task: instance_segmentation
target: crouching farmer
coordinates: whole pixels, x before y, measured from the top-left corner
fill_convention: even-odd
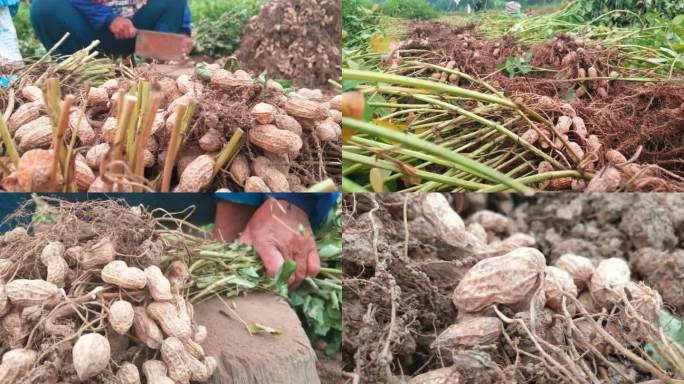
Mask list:
[[[135,48],[135,39],[138,29],[184,34],[188,36],[184,45],[185,54],[189,54],[192,49],[192,41],[190,37],[191,25],[191,15],[187,0],[32,0],[30,17],[35,33],[46,49],[51,49],[68,31],[71,35],[57,50],[57,54],[68,55],[88,46],[96,39],[101,42],[97,49],[102,52],[114,55],[128,55],[133,53]]]

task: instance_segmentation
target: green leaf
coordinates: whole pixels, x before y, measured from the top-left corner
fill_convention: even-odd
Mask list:
[[[254,335],[262,333],[267,333],[270,335],[274,336],[278,336],[282,335],[282,331],[267,326],[259,323],[251,323],[247,325],[247,329],[250,334]]]
[[[345,92],[353,91],[358,86],[362,84],[362,81],[356,80],[342,80],[342,91]]]

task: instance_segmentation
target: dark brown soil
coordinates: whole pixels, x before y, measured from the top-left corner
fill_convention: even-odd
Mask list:
[[[320,88],[327,87],[329,79],[338,80],[340,76],[341,52],[340,48],[341,34],[341,0],[273,0],[265,6],[260,15],[245,28],[240,48],[236,53],[242,64],[249,70],[258,73],[266,70],[271,78],[286,79],[299,87],[311,87]]]

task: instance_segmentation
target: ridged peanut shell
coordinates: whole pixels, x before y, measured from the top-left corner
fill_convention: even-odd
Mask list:
[[[1,317],[7,314],[7,313],[10,309],[10,303],[6,293],[5,284],[6,286],[5,281],[0,279],[0,317]]]
[[[33,365],[38,355],[36,351],[20,348],[7,351],[2,357],[2,362],[0,365],[0,383],[5,384],[10,384],[17,383],[26,375]]]
[[[611,164],[616,165],[620,165],[628,162],[625,156],[620,152],[616,150],[612,149],[611,149],[607,151],[606,150],[605,157],[606,161]]]
[[[80,154],[76,154],[74,158],[74,163],[75,179],[79,192],[85,192],[89,189],[91,184],[94,182],[96,177],[93,171],[87,163],[85,157]]]
[[[250,176],[246,181],[244,187],[244,192],[271,192],[271,191],[266,184],[263,179],[257,176]]]
[[[185,384],[191,381],[204,381],[208,380],[210,376],[209,367],[192,356],[185,351],[183,344],[177,337],[169,337],[162,342],[161,352],[162,358],[166,364],[169,371],[168,376],[172,379]]]
[[[494,304],[507,304],[512,305],[526,302],[543,282],[543,278],[546,265],[544,255],[535,248],[521,247],[502,256],[488,258],[480,261],[467,272],[456,288],[453,294],[453,301],[458,309],[468,312],[476,312],[484,309]]]
[[[81,112],[77,109],[72,109],[69,118],[72,135],[75,130],[81,145],[88,146],[95,144],[97,136],[94,130],[88,121],[87,117],[84,115],[81,119],[79,125],[79,117]]]
[[[583,119],[580,117],[576,116],[572,118],[572,123],[573,129],[577,135],[583,139],[587,137],[588,133],[586,126]]]
[[[556,129],[559,134],[567,134],[570,130],[571,125],[572,127],[572,118],[568,116],[560,116],[556,124]]]
[[[460,217],[451,207],[445,197],[441,194],[424,194],[420,202],[424,218],[434,226],[437,233],[447,244],[454,246],[463,246],[466,233],[465,225]]]
[[[329,118],[315,122],[315,130],[317,138],[322,141],[336,141],[341,133],[341,129],[339,125],[334,121],[330,118]]]
[[[26,152],[33,149],[44,148],[48,148],[52,142],[53,132],[49,118],[43,116],[24,125],[17,129],[15,136],[15,141],[18,141],[18,150],[21,152]]]
[[[129,331],[133,324],[134,318],[134,310],[132,305],[128,301],[122,300],[114,301],[109,308],[109,313],[108,320],[114,331],[121,335],[125,335]]]
[[[620,171],[616,168],[611,166],[607,166],[596,173],[595,177],[590,181],[586,189],[586,192],[614,192],[619,189],[622,183],[622,176]]]
[[[30,102],[22,105],[13,112],[8,122],[8,126],[10,133],[14,133],[16,131],[22,126],[31,122],[39,118],[41,113],[42,103],[38,102]]]
[[[574,297],[578,296],[578,290],[571,275],[567,272],[557,267],[549,266],[546,270],[546,274],[544,284],[544,290],[546,298],[546,304],[549,308],[560,311],[562,307],[562,301],[564,294],[568,294]],[[568,307],[571,302],[568,302]]]
[[[10,282],[4,287],[8,298],[14,305],[22,307],[34,305],[40,305],[52,302],[59,297],[60,290],[55,284],[42,280],[17,279]]]
[[[142,368],[143,372],[148,384],[176,384],[173,380],[168,377],[168,369],[166,365],[163,361],[159,360],[148,360],[143,363]]]
[[[242,154],[237,154],[233,159],[230,165],[229,170],[231,176],[236,183],[241,186],[244,186],[246,181],[251,175],[250,168],[248,160],[246,156]]]
[[[110,97],[109,93],[107,89],[103,87],[96,87],[90,89],[88,96],[87,105],[90,107],[107,107],[109,103],[109,99]]]
[[[60,288],[64,287],[67,274],[69,268],[65,258],[64,260],[65,246],[60,242],[57,241],[53,242],[49,242],[43,249],[40,257],[42,264],[47,267],[47,273],[46,280]]]
[[[95,170],[99,170],[101,164],[107,155],[111,147],[108,143],[104,142],[105,143],[98,144],[90,148],[86,154],[85,158],[88,165],[91,169]]]
[[[141,289],[146,286],[147,280],[145,273],[141,270],[134,267],[128,267],[124,261],[120,260],[114,260],[109,263],[102,269],[101,276],[102,280],[107,283],[113,284],[125,289]]]
[[[117,79],[110,79],[103,83],[101,87],[105,89],[110,97],[116,93],[119,89],[119,83]]]
[[[579,289],[581,289],[587,286],[587,282],[591,279],[595,269],[590,259],[573,254],[563,254],[554,263],[555,266],[569,273],[572,277],[575,284]]]
[[[284,114],[276,114],[275,117],[275,124],[278,129],[285,130],[289,131],[301,137],[303,130],[301,124],[294,118],[288,115]]]
[[[210,185],[213,178],[213,169],[215,162],[214,158],[210,155],[201,155],[193,160],[182,172],[179,183],[174,191],[177,192],[198,192],[205,189]]]
[[[496,233],[505,233],[509,232],[510,224],[510,220],[505,216],[499,213],[493,211],[487,210],[481,210],[476,212],[468,218],[468,221],[478,223],[487,231],[492,231]]]
[[[437,349],[445,349],[449,350],[456,349],[470,349],[477,346],[493,344],[497,342],[503,331],[503,323],[497,317],[474,317],[457,323],[450,326],[439,335],[432,344],[430,348]]]
[[[274,122],[275,116],[278,112],[278,109],[274,106],[270,104],[266,103],[259,103],[254,106],[250,112],[253,118],[260,124],[270,124]]]
[[[290,188],[285,174],[281,173],[272,163],[268,158],[262,156],[256,158],[253,163],[254,174],[263,180],[271,191],[278,192],[289,192]]]
[[[145,307],[134,307],[134,313],[133,328],[137,337],[142,340],[147,347],[154,349],[160,349],[163,339],[163,333],[157,324],[148,314]]]
[[[525,141],[530,144],[534,145],[537,141],[539,138],[539,133],[534,129],[530,128],[521,135],[521,139]]]
[[[104,237],[88,247],[77,255],[77,260],[83,268],[88,269],[108,264],[114,260],[116,256],[116,252],[114,243],[108,237]]]
[[[23,98],[30,102],[38,102],[42,103],[43,98],[43,94],[42,90],[38,87],[33,85],[29,85],[22,88],[21,93]]]
[[[319,102],[300,99],[293,97],[289,97],[285,105],[285,110],[287,114],[296,118],[301,118],[313,120],[321,120],[327,118],[327,112]]]
[[[199,139],[198,143],[200,147],[203,151],[210,152],[217,152],[223,147],[224,143],[224,139],[222,134],[218,130],[211,128]]]
[[[144,271],[147,278],[147,286],[153,299],[156,301],[167,301],[173,299],[169,280],[164,276],[159,267],[153,265],[146,268]]]
[[[120,366],[117,372],[116,377],[120,384],[141,384],[140,374],[137,367],[133,364],[128,362],[123,362]]]
[[[80,336],[73,348],[72,352],[74,368],[80,380],[84,381],[97,375],[104,370],[108,366],[110,357],[110,348],[109,341],[102,335],[95,333],[88,333]]]
[[[455,368],[451,367],[447,367],[445,368],[441,368],[424,373],[412,378],[407,384],[461,384],[460,374]]]
[[[259,125],[252,128],[249,132],[249,141],[258,147],[269,152],[286,154],[299,152],[303,145],[302,139],[295,133],[285,130],[279,129],[273,125]]]
[[[188,338],[192,336],[191,324],[187,318],[187,313],[184,313],[178,309],[174,303],[168,302],[152,302],[147,307],[147,313],[161,328],[165,335],[183,338]]]
[[[625,260],[618,258],[609,258],[601,261],[596,268],[588,285],[588,287],[594,302],[600,306],[606,306],[614,302],[620,298],[619,291],[623,289],[629,284],[631,274],[629,266]]]
[[[342,95],[340,94],[332,98],[329,102],[331,108],[338,111],[342,111]]]

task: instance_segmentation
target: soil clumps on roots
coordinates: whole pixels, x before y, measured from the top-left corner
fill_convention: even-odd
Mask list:
[[[329,79],[337,80],[340,76],[341,52],[339,46],[341,39],[341,10],[339,0],[274,0],[265,5],[260,15],[253,19],[244,30],[241,45],[236,54],[246,68],[255,72],[267,71],[270,78],[283,78],[300,87],[326,87]]]

